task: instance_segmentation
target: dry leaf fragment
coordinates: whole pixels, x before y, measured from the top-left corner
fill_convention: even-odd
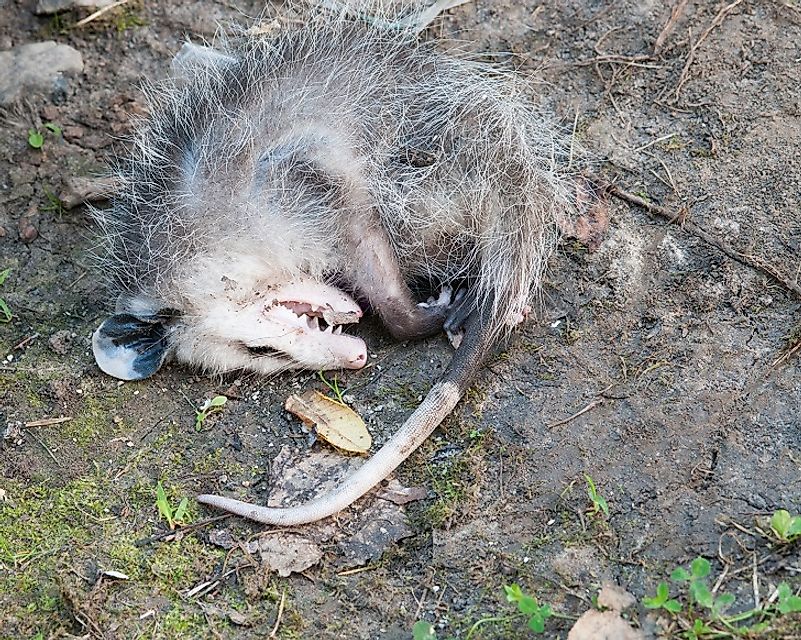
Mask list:
[[[266,570],[277,572],[279,576],[286,577],[293,573],[299,573],[317,564],[322,559],[323,554],[319,546],[304,536],[290,533],[277,533],[266,535],[257,540],[246,544],[245,548],[251,553],[259,553],[262,561],[262,565]]]
[[[285,401],[285,409],[299,417],[304,423],[314,426],[317,434],[320,438],[337,448],[345,451],[357,453],[367,453],[372,443],[372,439],[362,418],[348,407],[332,399],[317,391],[306,391],[301,395],[292,395]]]
[[[114,579],[123,580],[130,580],[129,576],[124,573],[114,570],[104,570],[101,574],[102,576]]]
[[[358,323],[360,319],[360,315],[356,312],[337,312],[329,308],[323,309],[322,316],[323,320],[329,325],[340,325]]]
[[[426,489],[422,487],[404,487],[398,480],[393,478],[387,484],[378,494],[377,497],[391,502],[397,505],[403,505],[407,503],[424,499],[427,497],[428,493]]]

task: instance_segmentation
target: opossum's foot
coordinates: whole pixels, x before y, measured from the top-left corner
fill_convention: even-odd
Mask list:
[[[531,314],[532,310],[531,306],[526,305],[518,312],[510,312],[510,313],[507,319],[507,324],[511,327],[515,327],[523,323],[528,317]]]
[[[403,340],[427,337],[439,333],[451,307],[451,289],[445,286],[437,299],[431,298],[426,302],[419,303],[409,308],[406,302],[399,300],[393,300],[382,305],[379,312],[386,327],[396,339]]]
[[[431,297],[425,302],[418,303],[418,307],[429,309],[430,308],[442,307],[447,308],[452,304],[452,288],[448,286],[444,286],[441,290],[438,298]]]
[[[467,288],[461,288],[456,292],[443,325],[444,330],[449,334],[461,332],[466,321],[476,306],[476,300],[474,295],[469,292]]]
[[[468,289],[464,288],[458,290],[454,296],[448,315],[443,325],[443,327],[450,342],[454,349],[458,349],[464,336],[465,331],[464,326],[471,314],[475,308],[475,297],[469,294]]]

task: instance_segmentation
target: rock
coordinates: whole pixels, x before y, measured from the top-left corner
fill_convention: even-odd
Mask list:
[[[38,236],[38,230],[30,218],[24,216],[19,219],[18,224],[19,237],[22,242],[27,244],[34,241]]]
[[[224,549],[232,549],[236,544],[236,542],[229,530],[224,528],[212,530],[209,534],[209,542]]]
[[[387,548],[396,542],[415,534],[407,524],[405,513],[395,504],[381,500],[377,500],[371,504],[359,515],[358,522],[353,524],[353,528],[358,528],[353,535],[341,541],[338,547],[343,556],[339,564],[342,568],[349,567],[362,566],[371,561],[379,560]]]
[[[62,89],[64,73],[79,73],[84,69],[81,53],[69,46],[50,41],[22,45],[0,53],[0,105],[8,105],[25,90],[45,90]]]
[[[621,612],[637,603],[635,597],[622,588],[612,583],[604,583],[598,595],[597,602],[597,606]]]
[[[70,330],[60,330],[52,335],[49,340],[49,344],[52,350],[59,355],[66,355],[75,337]]]
[[[620,617],[619,612],[615,611],[605,611],[589,610],[581,616],[568,633],[568,640],[645,640],[642,632],[631,627],[627,621]]]
[[[120,182],[114,178],[102,178],[70,177],[63,180],[64,188],[58,196],[65,208],[71,209],[83,203],[96,202],[107,200],[110,196],[120,189]],[[65,138],[67,137],[65,128]]]
[[[111,5],[115,0],[38,0],[37,4],[34,10],[35,15],[50,15],[69,10],[81,8],[96,10]]]

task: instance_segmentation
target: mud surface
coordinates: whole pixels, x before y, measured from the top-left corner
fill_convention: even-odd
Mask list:
[[[405,506],[411,534],[359,569],[344,562],[341,543],[323,543],[321,562],[285,579],[269,573],[256,556],[213,543],[246,541],[261,528],[232,519],[189,530],[179,539],[163,539],[168,526],[155,507],[155,485],[161,480],[173,505],[200,492],[215,491],[265,502],[270,494],[270,462],[282,448],[299,456],[309,451],[309,435],[281,409],[290,392],[321,385],[314,375],[208,378],[171,366],[147,382],[122,384],[99,373],[90,355],[90,336],[108,307],[87,260],[93,229],[84,208],[64,209],[52,195],[64,193],[63,179],[101,172],[145,106],[139,80],[162,77],[185,36],[212,38],[218,21],[245,20],[261,11],[256,1],[129,3],[82,27],[67,29],[89,10],[39,18],[30,0],[0,3],[0,50],[51,39],[80,51],[85,70],[42,94],[27,91],[3,110],[0,128],[0,269],[12,269],[0,292],[15,317],[0,327],[0,403],[7,428],[0,455],[0,638],[98,637],[111,638],[264,638],[276,627],[276,638],[409,638],[414,621],[426,618],[442,637],[463,637],[486,614],[502,618],[474,629],[472,638],[520,638],[529,633],[503,597],[503,585],[515,582],[573,620],[588,609],[602,581],[618,583],[641,600],[677,566],[701,555],[711,559],[722,589],[737,595],[736,611],[750,608],[782,581],[799,586],[798,548],[779,548],[757,530],[761,518],[780,508],[801,513],[801,361],[795,356],[774,364],[799,338],[800,299],[771,278],[722,254],[681,228],[615,199],[609,235],[596,253],[565,241],[554,261],[540,320],[530,321],[499,353],[453,417],[398,472],[403,485],[426,487],[429,498]],[[796,2],[743,1],[720,15],[727,3],[690,2],[657,55],[653,47],[671,14],[666,2],[473,1],[451,11],[430,30],[461,40],[461,46],[542,79],[540,97],[596,156],[600,172],[626,189],[688,216],[708,233],[794,279],[801,263],[801,10]],[[374,366],[339,378],[380,445],[442,371],[451,349],[443,338],[399,346],[369,322],[364,328]],[[196,429],[194,407],[220,392],[230,396],[228,404]],[[585,473],[609,504],[609,518],[588,513]],[[766,637],[798,637],[801,622],[788,615]],[[647,637],[656,633],[655,617],[639,605],[632,613]],[[545,637],[566,637],[571,619],[551,619]],[[63,415],[72,421],[28,428],[18,424]],[[218,515],[190,503],[187,522]],[[41,150],[27,143],[32,126],[45,134]],[[348,516],[333,524],[347,538]],[[45,130],[45,122],[59,125],[61,136]]]

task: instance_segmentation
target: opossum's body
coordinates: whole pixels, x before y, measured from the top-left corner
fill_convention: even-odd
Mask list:
[[[94,334],[95,355],[102,369],[125,380],[149,376],[169,357],[215,372],[241,368],[269,374],[287,368],[359,368],[366,363],[365,343],[332,327],[358,320],[364,300],[397,338],[410,338],[463,327],[467,335],[446,374],[394,438],[337,492],[295,509],[266,509],[206,495],[202,500],[264,522],[287,525],[319,519],[340,510],[379,482],[421,443],[457,403],[495,340],[520,318],[539,284],[560,223],[571,216],[576,189],[559,164],[564,149],[559,135],[528,101],[517,77],[410,42],[409,37],[339,21],[320,21],[267,38],[245,38],[179,63],[184,80],[154,90],[151,116],[140,126],[133,153],[119,171],[124,185],[112,208],[99,216],[108,250],[105,268],[119,297],[117,312]],[[433,292],[452,285],[462,289],[455,301],[446,294],[427,305],[417,305],[409,287],[424,280]]]

